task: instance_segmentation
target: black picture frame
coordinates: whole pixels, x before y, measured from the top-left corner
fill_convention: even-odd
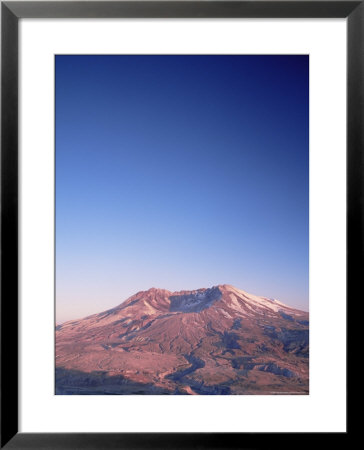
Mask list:
[[[66,1],[1,1],[1,63],[2,67],[1,86],[1,319],[1,448],[18,449],[60,449],[153,448],[157,449],[248,448],[271,447],[279,442],[280,447],[290,445],[298,439],[297,433],[231,433],[64,433],[18,433],[18,226],[18,20],[24,18],[234,18],[347,18],[347,293],[346,304],[355,301],[361,286],[362,275],[364,271],[363,250],[364,185],[363,181],[364,119],[364,1],[319,1],[313,0],[299,1],[238,1]],[[301,433],[298,442],[306,446],[313,436],[316,444],[327,444],[327,434]],[[347,444],[349,427],[347,433],[337,433],[335,440]]]

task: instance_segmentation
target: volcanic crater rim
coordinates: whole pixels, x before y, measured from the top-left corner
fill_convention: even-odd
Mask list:
[[[170,304],[169,310],[172,312],[199,312],[210,307],[214,302],[218,300],[222,297],[222,292],[218,286],[210,288],[199,290],[187,294],[177,295],[173,295],[169,296]]]

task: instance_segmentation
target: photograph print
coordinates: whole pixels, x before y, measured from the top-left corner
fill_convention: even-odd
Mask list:
[[[60,395],[308,395],[309,388],[309,55],[55,55],[55,284],[55,394]]]

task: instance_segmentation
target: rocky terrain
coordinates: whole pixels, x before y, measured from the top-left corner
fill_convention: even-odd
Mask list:
[[[252,295],[230,285],[220,285],[208,289],[174,292],[155,288],[137,293],[115,308],[78,320],[69,321],[56,327],[56,394],[89,394],[98,395],[133,394],[308,394],[309,386],[309,313],[291,308],[276,300]]]

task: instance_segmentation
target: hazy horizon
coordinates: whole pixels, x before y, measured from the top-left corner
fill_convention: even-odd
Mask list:
[[[290,306],[308,311],[308,274],[309,56],[96,56],[56,55],[56,323],[83,317],[117,306],[136,292],[154,287],[174,291],[199,289],[221,284],[229,284],[253,294],[277,299]]]

